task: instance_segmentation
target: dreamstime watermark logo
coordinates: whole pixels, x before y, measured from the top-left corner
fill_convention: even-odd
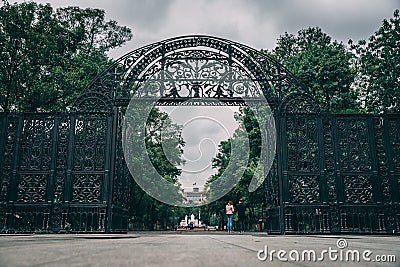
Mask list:
[[[248,189],[251,193],[262,185],[266,175],[271,167],[275,156],[276,140],[276,134],[274,116],[263,94],[260,85],[246,77],[239,72],[235,72],[231,67],[218,63],[218,66],[204,65],[211,70],[205,79],[197,79],[195,76],[176,80],[170,72],[164,70],[156,73],[143,82],[133,95],[125,113],[123,122],[122,141],[125,159],[129,170],[136,182],[147,194],[164,203],[177,206],[194,206],[203,205],[215,201],[229,192],[242,177],[249,159],[250,149],[248,134],[242,124],[242,129],[236,130],[234,138],[230,138],[231,142],[231,150],[228,164],[220,178],[208,184],[207,198],[202,203],[189,203],[184,201],[179,186],[170,182],[158,172],[152,161],[146,146],[146,125],[153,109],[160,99],[168,97],[172,98],[188,99],[184,102],[176,104],[185,106],[187,114],[193,113],[193,117],[187,120],[184,126],[207,120],[217,127],[224,129],[224,121],[218,120],[209,116],[200,116],[196,110],[197,103],[204,101],[202,97],[207,98],[207,104],[214,106],[225,106],[220,101],[221,96],[226,98],[233,97],[240,98],[251,111],[256,119],[262,133],[261,138],[261,152],[258,163]],[[178,144],[167,138],[161,138],[163,152],[167,159],[172,158]],[[190,169],[182,166],[183,172],[200,174],[210,165],[202,166]],[[218,151],[218,143],[204,136],[199,142],[209,141],[214,147],[207,149]],[[228,91],[230,96],[226,95]],[[221,88],[225,88],[223,92]]]
[[[363,250],[353,249],[348,249],[348,243],[346,239],[341,238],[338,239],[334,248],[330,247],[320,250],[309,249],[301,250],[293,249],[289,251],[281,249],[280,250],[270,249],[265,244],[264,249],[257,251],[257,258],[261,261],[272,261],[276,259],[283,262],[299,262],[303,261],[314,262],[321,262],[325,261],[338,262],[368,262],[391,263],[396,262],[396,255],[375,255],[372,251],[367,249]]]

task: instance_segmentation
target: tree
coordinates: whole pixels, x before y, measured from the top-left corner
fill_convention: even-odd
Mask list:
[[[180,185],[178,179],[181,171],[177,166],[183,163],[182,157],[184,142],[181,135],[181,126],[172,123],[170,119],[166,113],[160,112],[158,108],[153,108],[148,116],[145,131],[145,140],[147,155],[141,151],[133,151],[130,153],[132,164],[143,171],[141,179],[147,179],[151,181],[152,172],[146,172],[147,167],[142,165],[144,161],[143,157],[148,157],[159,175],[172,184],[176,185],[176,190],[175,194],[179,196]],[[130,214],[136,227],[153,230],[158,222],[164,229],[171,224],[176,224],[176,217],[181,217],[184,212],[183,208],[175,207],[165,204],[151,197],[133,180],[132,187],[132,195],[130,209]],[[161,190],[169,190],[164,188],[158,188]],[[135,140],[134,142],[141,140]]]
[[[237,203],[240,198],[244,198],[249,211],[249,222],[256,223],[257,215],[260,211],[265,198],[264,193],[264,189],[262,186],[253,192],[249,192],[249,184],[253,177],[256,170],[257,164],[264,164],[260,162],[261,144],[261,131],[257,119],[250,108],[241,108],[239,113],[235,117],[242,125],[244,127],[239,127],[232,138],[243,138],[239,131],[246,131],[249,141],[249,160],[247,165],[239,161],[233,161],[234,163],[239,165],[237,169],[244,168],[243,175],[231,191],[220,199],[203,207],[203,213],[211,216],[214,214],[224,216],[224,208],[227,201],[231,200]],[[208,180],[205,187],[209,190],[208,194],[212,194],[214,190],[218,190],[219,183],[224,183],[223,179],[229,179],[232,177],[223,177],[222,175],[230,162],[235,155],[231,154],[231,146],[233,139],[228,139],[230,140],[220,142],[219,151],[213,161],[213,168],[217,168],[217,173]],[[241,142],[236,143],[241,144]]]
[[[181,170],[175,167],[183,163],[182,158],[184,142],[181,135],[181,126],[172,123],[167,113],[161,112],[157,108],[153,108],[147,120],[146,131],[146,147],[151,161],[158,173],[171,183],[178,184],[178,180],[177,177],[181,174]]]
[[[367,111],[376,113],[389,112],[400,112],[400,20],[399,10],[394,10],[393,18],[383,20],[381,27],[369,38],[369,42],[362,40],[355,44],[351,41],[349,42],[358,59],[357,63],[359,74],[356,85],[361,94],[360,100]]]
[[[300,30],[296,37],[295,35],[286,33],[278,38],[276,47],[272,52],[272,56],[274,57],[284,65],[300,80],[300,82],[310,89],[310,93],[318,100],[321,106],[322,110],[336,113],[353,112],[358,110],[358,106],[356,101],[357,95],[351,86],[355,78],[355,72],[352,66],[353,56],[342,43],[333,40],[319,28],[317,27]]]
[[[11,5],[4,1],[0,9],[0,68],[0,110],[5,111],[15,110],[20,111],[44,111],[61,110],[72,103],[74,99],[95,75],[109,64],[109,60],[106,54],[108,50],[120,46],[132,38],[131,30],[126,27],[121,27],[114,21],[105,22],[105,11],[97,9],[81,9],[77,7],[60,8],[55,11],[49,4],[44,5],[31,2],[16,3]]]

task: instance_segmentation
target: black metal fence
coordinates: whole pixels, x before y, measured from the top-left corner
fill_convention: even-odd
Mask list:
[[[285,114],[277,119],[278,145],[276,161],[265,183],[268,208],[265,219],[265,227],[269,232],[290,233],[400,233],[400,116],[293,114]],[[118,130],[122,115],[116,110],[110,113],[0,114],[0,175],[0,232],[127,232],[130,176],[124,161],[121,145],[121,134]]]
[[[286,114],[279,121],[279,140],[277,160],[278,164],[269,176],[270,181],[266,183],[268,206],[265,223],[266,229],[273,232],[288,233],[400,233],[400,227],[400,115],[377,116],[367,115],[324,115],[302,114]]]
[[[346,232],[369,233],[400,233],[400,115],[332,115],[319,113],[319,106],[308,90],[286,69],[267,54],[242,44],[216,37],[195,35],[172,38],[137,49],[120,58],[95,78],[76,101],[75,108],[81,112],[49,114],[0,114],[0,232],[115,232],[127,230],[131,178],[125,164],[121,142],[121,109],[127,106],[132,97],[165,105],[180,105],[194,100],[205,106],[216,101],[222,105],[244,105],[243,99],[259,100],[262,95],[274,111],[277,130],[277,154],[265,181],[265,209],[264,224],[267,231],[282,233],[329,233]],[[148,80],[152,86],[141,87]]]
[[[0,184],[0,231],[5,232],[97,232],[126,231],[127,227],[127,202],[129,198],[125,198],[125,202],[117,201],[118,189],[113,190],[114,185],[114,178],[115,150],[117,139],[113,131],[115,124],[115,118],[114,113],[70,113],[48,114],[0,114],[1,139],[0,148]]]

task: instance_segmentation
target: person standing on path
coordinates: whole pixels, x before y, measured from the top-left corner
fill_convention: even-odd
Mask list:
[[[232,224],[234,213],[234,209],[233,202],[229,200],[225,208],[226,209],[227,223],[227,227],[228,233],[231,233],[232,231]]]
[[[245,203],[243,203],[243,199],[241,197],[239,201],[239,202],[236,206],[236,210],[238,214],[238,223],[240,233],[245,231],[245,219],[246,213],[245,215],[246,207]]]

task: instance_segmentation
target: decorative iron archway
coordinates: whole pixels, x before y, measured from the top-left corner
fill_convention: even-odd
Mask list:
[[[277,135],[277,153],[271,169],[264,183],[266,205],[262,223],[267,231],[283,233],[378,232],[400,233],[400,221],[399,194],[400,184],[400,136],[397,130],[400,126],[400,115],[342,115],[322,114],[314,98],[283,66],[264,53],[239,43],[215,37],[195,35],[172,38],[140,48],[120,58],[98,76],[83,92],[74,105],[74,112],[59,114],[0,114],[0,172],[1,176],[0,201],[0,230],[28,232],[37,231],[110,232],[127,230],[129,187],[130,177],[124,160],[121,142],[121,125],[123,110],[133,96],[144,101],[157,99],[158,105],[245,105],[247,101],[257,101],[260,91],[274,111]],[[142,90],[141,84],[153,80],[159,84],[152,90]],[[253,82],[254,86],[240,87],[243,77]]]
[[[242,99],[256,97],[251,90],[241,91],[228,83],[236,81],[238,77],[228,77],[228,69],[234,69],[239,76],[246,77],[260,85],[262,92],[271,106],[276,107],[289,95],[295,93],[306,96],[308,92],[283,66],[263,52],[258,51],[245,45],[228,40],[216,37],[195,35],[172,38],[140,48],[129,53],[119,59],[96,78],[85,90],[78,100],[75,106],[80,110],[97,110],[111,108],[115,106],[126,106],[133,96],[145,99],[157,97],[159,105],[172,105],[181,104],[188,99],[201,98],[207,106],[206,99],[217,99],[225,104],[239,105],[243,103]],[[140,84],[154,78],[155,74],[162,71],[170,77],[157,77],[158,80],[165,79],[166,83],[153,92],[139,92]],[[227,68],[219,74],[217,68]],[[206,82],[214,82],[218,80],[220,84],[212,84]],[[186,90],[181,89],[186,85]]]
[[[117,165],[114,176],[114,183],[120,184],[129,175],[123,160],[121,128],[122,112],[132,99],[147,101],[156,100],[157,105],[232,105],[239,106],[246,105],[250,101],[258,101],[261,93],[273,110],[279,131],[280,131],[279,119],[283,113],[319,114],[319,105],[304,86],[283,66],[265,53],[239,43],[216,37],[195,35],[172,38],[143,47],[129,53],[119,59],[101,74],[89,85],[78,99],[75,106],[80,111],[108,111],[114,108],[115,116],[119,118],[115,127],[118,137],[115,143]],[[279,193],[280,174],[277,167],[281,154],[279,150],[274,162],[274,166],[265,181],[266,202],[271,212],[271,221],[277,221],[269,230],[284,232],[282,211],[284,204]],[[150,81],[159,83],[155,90],[147,91],[141,90],[141,85]],[[114,195],[121,195],[117,186],[113,188]],[[251,81],[253,85],[240,86],[245,81]]]

